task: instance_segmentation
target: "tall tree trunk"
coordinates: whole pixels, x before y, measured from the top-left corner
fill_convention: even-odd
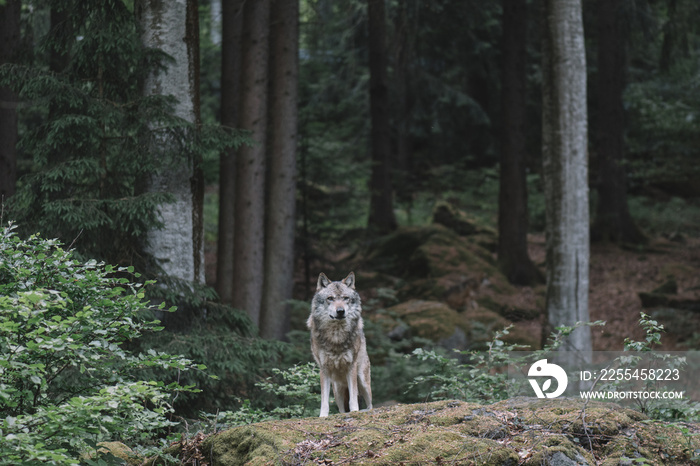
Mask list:
[[[260,325],[260,316],[263,286],[264,258],[265,161],[266,147],[269,44],[269,28],[270,0],[245,1],[243,21],[243,46],[241,88],[242,96],[239,116],[240,128],[250,131],[255,145],[242,147],[239,151],[236,165],[234,255],[233,286],[233,306],[246,311],[256,325]]]
[[[222,3],[222,54],[221,77],[221,124],[226,127],[233,128],[238,127],[238,106],[240,98],[242,18],[243,0],[231,0]],[[233,272],[234,222],[235,215],[234,208],[236,149],[230,148],[220,155],[219,174],[219,198],[217,272],[216,290],[223,303],[232,303]]]
[[[411,150],[411,136],[409,130],[409,124],[411,120],[414,103],[411,75],[411,65],[414,59],[416,29],[415,25],[417,13],[416,6],[412,7],[409,0],[399,0],[397,7],[397,14],[395,38],[396,47],[394,59],[393,84],[396,96],[396,150],[394,178],[397,196],[401,201],[410,203],[413,191],[409,178],[409,173]]]
[[[370,210],[368,222],[368,230],[373,234],[382,234],[396,229],[397,224],[393,209],[393,195],[391,165],[391,147],[389,117],[389,98],[387,82],[386,35],[386,18],[384,0],[368,0],[369,46],[371,133],[372,168],[369,185],[370,191]]]
[[[667,0],[668,6],[667,19],[663,29],[663,38],[659,63],[659,71],[666,74],[670,69],[673,56],[673,51],[678,41],[677,8],[677,0]],[[599,10],[601,14],[603,12]],[[604,5],[599,6],[604,7]]]
[[[167,276],[191,282],[203,282],[204,278],[201,212],[201,183],[198,179],[196,161],[190,160],[176,160],[161,173],[148,180],[147,190],[155,192],[166,192],[174,195],[174,202],[161,205],[158,211],[159,216],[164,225],[162,229],[149,231],[146,249]],[[175,113],[178,117],[197,124],[198,105],[197,90],[198,62],[198,24],[196,16],[197,0],[181,0],[165,2],[157,0],[141,0],[138,4],[138,12],[143,31],[142,40],[145,46],[162,50],[174,59],[163,73],[151,74],[144,83],[144,93],[170,95],[176,98]],[[168,141],[164,140],[162,145],[167,145]]]
[[[624,140],[625,114],[623,104],[623,93],[625,86],[626,52],[626,25],[623,12],[624,0],[598,0],[597,5],[599,35],[598,40],[598,68],[597,99],[598,115],[596,129],[597,186],[598,196],[595,221],[591,231],[593,241],[609,241],[617,243],[644,243],[648,240],[636,225],[629,212],[627,197],[626,175],[624,165]]]
[[[527,0],[503,0],[503,28],[502,49],[503,53],[502,74],[502,113],[503,117],[501,141],[498,226],[499,234],[497,255],[499,267],[511,283],[519,285],[531,285],[543,282],[544,278],[529,258],[527,247],[528,215],[525,153],[526,133],[525,129],[526,111],[526,86]]]
[[[589,224],[587,150],[586,68],[581,0],[545,0],[542,63],[543,83],[543,169],[546,210],[546,248],[547,276],[546,307],[550,326],[573,325],[578,321],[589,322],[588,300],[589,288]],[[589,327],[581,327],[575,331],[565,343],[564,349],[579,351],[584,359],[590,359],[591,336]]]
[[[8,88],[0,87],[0,204],[15,193],[17,173],[17,157],[16,146],[18,134],[17,114],[16,110],[18,97]],[[21,4],[20,0],[7,0],[5,4],[0,6],[0,65],[11,62],[16,56],[20,43],[20,18]]]
[[[267,201],[265,230],[266,234],[265,251],[265,277],[260,329],[262,337],[281,340],[285,337],[289,324],[289,306],[287,302],[292,296],[295,257],[294,246],[296,196],[296,167],[298,116],[298,82],[299,0],[273,0],[271,22],[271,87],[269,118],[270,130],[268,152],[269,168],[267,184]]]

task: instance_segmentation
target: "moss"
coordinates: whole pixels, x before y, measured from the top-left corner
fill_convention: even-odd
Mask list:
[[[549,437],[535,445],[532,454],[524,464],[528,465],[537,466],[544,464],[571,464],[590,465],[597,464],[592,454],[563,435]],[[573,462],[565,461],[567,458]]]
[[[395,316],[410,327],[412,335],[421,337],[436,341],[451,336],[460,323],[460,318],[458,313],[444,304],[439,302],[416,300],[411,300],[387,309],[388,314]]]
[[[277,462],[280,452],[286,450],[293,445],[294,438],[290,439],[286,436],[280,436],[278,430],[274,428],[274,423],[270,423],[269,428],[259,428],[255,425],[238,427],[208,438],[202,445],[202,449],[208,456],[210,462],[224,466],[235,466],[247,464],[254,460],[259,464],[263,464],[268,461]]]
[[[124,460],[127,465],[141,465],[144,461],[144,457],[135,453],[131,448],[120,442],[101,442],[97,444],[97,452],[98,456],[101,456],[110,454],[122,460]]]
[[[694,451],[700,448],[696,427],[685,433],[676,425],[658,422],[649,422],[643,414],[610,403],[592,402],[586,404],[576,399],[543,400],[520,397],[485,406],[457,401],[445,401],[378,408],[366,413],[338,414],[329,417],[273,421],[235,428],[207,438],[201,446],[211,464],[225,466],[239,465],[330,463],[361,464],[429,464],[434,463],[515,465],[566,464],[623,464],[631,458],[645,458],[648,464],[689,464]],[[585,408],[586,426],[584,430],[581,413]]]

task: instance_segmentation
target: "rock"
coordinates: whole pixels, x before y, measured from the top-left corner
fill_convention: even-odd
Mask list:
[[[443,339],[448,339],[455,333],[455,329],[459,327],[460,323],[460,317],[457,312],[446,305],[435,301],[411,300],[394,306],[386,310],[388,315],[396,316],[399,320],[398,327],[404,326],[408,326],[408,331],[402,331],[401,333],[424,338],[429,339],[436,342]],[[393,333],[397,329],[392,329]]]
[[[564,466],[603,464],[608,465],[624,464],[629,457],[645,459],[645,464],[660,465],[676,465],[689,464],[694,451],[700,448],[696,427],[690,426],[691,435],[685,435],[675,425],[658,422],[648,423],[644,414],[614,404],[563,398],[548,400],[520,397],[488,405],[453,401],[444,401],[377,408],[369,412],[331,415],[327,418],[314,418],[271,421],[234,428],[206,438],[198,449],[206,455],[205,461],[222,466],[277,464],[455,464],[532,465],[550,464]],[[585,410],[586,426],[582,421],[581,410]]]
[[[133,450],[126,445],[120,442],[99,442],[97,445],[97,456],[104,459],[104,457],[111,456],[118,458],[128,465],[140,465],[144,463],[144,457],[135,453]],[[105,464],[112,464],[111,461]]]
[[[648,293],[640,292],[639,296],[642,302],[642,307],[646,309],[653,308],[657,308],[661,307],[696,312],[700,312],[700,300],[692,299],[683,299],[670,297],[669,295],[654,293]]]
[[[655,294],[678,294],[678,286],[676,280],[673,278],[671,278],[665,282],[650,293]]]
[[[436,204],[433,210],[432,219],[433,223],[442,225],[453,230],[458,234],[463,236],[477,233],[480,230],[475,221],[469,218],[466,213],[460,210],[451,204],[441,201]]]
[[[575,458],[571,458],[561,451],[558,451],[553,454],[547,457],[544,464],[551,466],[587,466],[590,464],[586,460],[581,454],[576,451]]]
[[[653,293],[645,292],[641,292],[637,295],[639,295],[643,308],[651,308],[663,306],[668,306],[669,300],[670,300],[668,296],[664,294]]]

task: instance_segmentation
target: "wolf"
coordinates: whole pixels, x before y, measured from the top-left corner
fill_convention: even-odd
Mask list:
[[[311,348],[314,358],[320,369],[321,397],[320,417],[328,417],[329,409],[330,386],[332,382],[335,400],[341,413],[359,410],[359,393],[363,398],[368,410],[372,409],[371,376],[370,363],[366,348],[360,296],[355,289],[355,275],[351,271],[348,276],[341,281],[331,282],[323,272],[319,275],[316,292],[313,298],[307,325],[310,330]]]

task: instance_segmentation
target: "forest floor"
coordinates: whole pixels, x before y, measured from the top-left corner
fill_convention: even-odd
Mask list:
[[[622,248],[618,246],[594,244],[591,248],[589,309],[591,321],[600,320],[606,321],[605,327],[593,327],[593,348],[599,351],[621,351],[624,338],[642,340],[645,334],[639,325],[640,312],[644,311],[665,326],[666,331],[661,338],[663,348],[667,350],[684,350],[697,348],[700,343],[700,314],[699,310],[677,309],[661,306],[644,309],[639,293],[650,292],[671,281],[677,283],[677,293],[673,294],[673,301],[689,303],[700,300],[700,238],[683,238],[681,242],[673,241],[662,237],[653,239],[648,246],[637,250]],[[535,235],[530,238],[530,256],[538,265],[545,262],[545,235]]]

